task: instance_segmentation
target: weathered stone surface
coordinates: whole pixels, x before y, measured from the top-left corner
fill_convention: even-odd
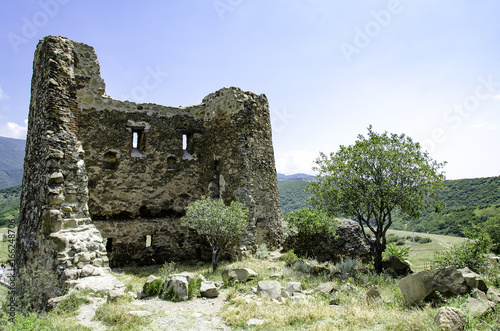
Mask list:
[[[476,316],[480,315],[484,313],[493,307],[494,307],[494,303],[487,300],[473,298],[471,297],[469,298],[468,298],[464,305],[464,307],[472,316]]]
[[[488,300],[486,294],[480,290],[476,288],[471,292],[470,296],[473,298],[481,300]]]
[[[465,267],[467,268],[458,269],[459,272],[461,272],[466,282],[466,283],[470,289],[476,289],[476,288],[484,292],[488,292],[488,288],[484,281],[479,274],[476,273],[472,271],[469,268]]]
[[[461,310],[457,308],[451,307],[442,307],[437,310],[434,320],[437,326],[441,329],[449,331],[461,331],[465,329],[466,318],[466,314]]]
[[[296,293],[300,293],[302,290],[302,284],[299,282],[288,282],[285,286],[285,291],[289,293],[290,296],[293,296],[295,292]]]
[[[213,298],[218,297],[219,293],[219,289],[217,287],[214,282],[208,281],[204,281],[201,283],[200,290],[200,295],[203,297]]]
[[[366,292],[365,297],[367,302],[370,303],[375,301],[382,300],[382,297],[379,288],[376,286],[375,286],[370,289],[370,290]]]
[[[277,281],[260,281],[259,280],[257,289],[260,294],[265,297],[268,297],[272,299],[276,299],[280,297],[282,289],[281,284]]]
[[[108,296],[107,296],[109,301],[112,301],[117,299],[117,298],[126,296],[126,293],[125,293],[123,288],[119,288],[121,289],[115,289],[108,291]]]
[[[316,291],[322,293],[326,294],[330,294],[336,289],[333,283],[329,282],[328,283],[324,283],[320,284],[316,287]]]
[[[361,229],[358,223],[348,219],[340,220],[340,224],[337,230],[337,236],[329,238],[319,235],[311,237],[302,238],[293,230],[288,234],[283,245],[285,251],[293,249],[296,254],[301,255],[306,255],[311,253],[311,247],[314,247],[315,258],[320,261],[325,261],[340,262],[343,258],[358,259],[367,262],[371,260],[371,254],[370,249],[362,235]]]
[[[81,269],[80,276],[81,278],[90,276],[94,273],[95,269],[95,267],[91,265],[86,265]]]
[[[280,246],[282,237],[277,180],[272,142],[270,114],[266,96],[243,91],[234,87],[222,89],[205,97],[199,105],[177,108],[153,104],[114,100],[105,93],[105,84],[100,75],[99,63],[93,47],[61,37],[47,36],[37,45],[33,67],[32,88],[16,254],[16,269],[37,263],[37,257],[43,257],[40,263],[61,275],[61,287],[69,287],[77,272],[64,273],[65,268],[85,269],[88,264],[98,268],[160,264],[169,260],[199,260],[208,258],[206,241],[193,230],[182,226],[180,219],[189,203],[204,195],[222,199],[227,202],[238,201],[250,208],[249,224],[239,242],[232,243],[232,254],[253,250],[263,242],[271,248]]]
[[[500,290],[490,287],[488,290],[487,295],[487,299],[491,301],[496,303],[500,303]]]
[[[413,273],[412,271],[409,263],[398,257],[394,256],[389,256],[386,260],[382,262],[382,268],[393,277],[406,276]]]
[[[163,291],[164,294],[169,293],[173,293],[181,300],[187,300],[189,299],[188,294],[188,281],[186,277],[184,276],[179,276],[175,275],[177,276],[169,276],[165,282],[164,284]]]
[[[149,275],[144,285],[143,286],[142,293],[148,293],[148,289],[151,283],[152,283],[159,278],[153,275]]]
[[[222,274],[222,277],[224,282],[233,281],[244,282],[259,275],[256,272],[251,269],[247,268],[239,268],[237,269],[225,269]]]
[[[440,293],[445,297],[467,293],[468,289],[462,274],[451,265],[450,267],[444,267],[431,270],[427,270],[407,276],[399,281],[399,287],[405,299],[409,303],[417,303],[425,299],[433,299],[436,291]]]

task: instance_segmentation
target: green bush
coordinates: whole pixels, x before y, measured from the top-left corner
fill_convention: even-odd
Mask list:
[[[257,250],[255,251],[254,255],[257,259],[261,259],[264,260],[269,258],[270,254],[266,245],[267,244],[261,244]]]
[[[149,297],[159,295],[162,289],[163,281],[161,278],[159,279],[157,279],[149,284],[144,294]]]
[[[359,264],[358,260],[346,259],[340,262],[335,264],[335,268],[342,274],[352,274],[355,270]]]
[[[487,270],[490,262],[490,259],[488,255],[492,242],[488,234],[482,229],[473,226],[470,230],[466,230],[468,240],[462,244],[454,247],[448,251],[436,252],[434,258],[439,266],[449,266],[453,265],[459,268],[467,267],[476,272],[481,273]]]
[[[285,262],[287,266],[291,266],[292,265],[299,260],[298,256],[295,254],[293,249],[292,249],[283,254],[279,259]]]

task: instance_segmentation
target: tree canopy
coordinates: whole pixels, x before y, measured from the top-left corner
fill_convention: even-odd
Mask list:
[[[248,211],[243,204],[234,201],[227,207],[221,199],[215,200],[209,197],[203,197],[193,202],[186,207],[186,214],[182,219],[183,225],[195,229],[200,235],[204,235],[212,248],[212,266],[215,271],[222,252],[231,241],[239,236],[248,225]]]
[[[446,176],[439,171],[446,163],[439,163],[431,159],[427,152],[422,151],[420,144],[403,134],[375,133],[370,125],[367,138],[361,134],[353,145],[340,147],[339,151],[328,156],[322,152],[316,162],[317,180],[308,184],[308,189],[311,193],[310,203],[314,206],[328,211],[333,215],[356,218],[359,222],[365,238],[370,245],[374,258],[375,268],[379,273],[382,269],[382,254],[386,246],[385,235],[392,223],[395,213],[411,219],[418,218],[422,210],[432,205],[437,208],[441,206],[435,190],[441,188]]]

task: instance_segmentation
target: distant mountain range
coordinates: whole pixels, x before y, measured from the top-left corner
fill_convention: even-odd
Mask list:
[[[305,181],[309,182],[310,181],[314,181],[316,177],[314,176],[302,173],[294,174],[290,175],[286,175],[278,173],[278,175],[277,173],[278,182],[297,181]]]
[[[25,140],[2,137],[0,137],[0,189],[21,184],[22,180],[26,141]]]

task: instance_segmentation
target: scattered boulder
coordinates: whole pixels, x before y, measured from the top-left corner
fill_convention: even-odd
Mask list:
[[[408,262],[398,257],[394,256],[389,256],[386,260],[382,262],[382,268],[390,275],[394,277],[405,276],[406,276],[413,273]]]
[[[467,300],[464,304],[465,309],[473,316],[476,316],[481,315],[487,311],[491,308],[495,306],[495,304],[494,303],[487,300],[473,298],[471,297],[467,299]]]
[[[405,299],[409,303],[417,303],[423,300],[431,300],[436,298],[435,292],[439,292],[442,296],[447,297],[468,293],[468,288],[462,275],[454,266],[449,266],[447,267],[442,267],[431,270],[426,270],[407,276],[399,281],[399,287]]]
[[[223,281],[226,282],[230,281],[237,282],[244,282],[251,278],[257,277],[258,275],[256,272],[251,269],[247,268],[241,268],[237,269],[225,269],[222,274]]]
[[[379,289],[377,286],[373,286],[368,292],[366,292],[365,296],[367,303],[370,303],[382,300],[382,297]]]
[[[320,284],[316,287],[316,291],[322,293],[329,295],[330,294],[336,290],[336,289],[333,283],[329,282],[330,283],[324,283]]]
[[[172,295],[180,300],[189,300],[188,293],[188,285],[189,283],[187,277],[179,275],[169,275],[164,283],[163,288],[163,295]]]
[[[302,284],[299,282],[290,282],[285,285],[285,291],[291,296],[292,296],[296,293],[301,293],[302,289]]]
[[[280,297],[282,289],[281,284],[277,281],[259,281],[258,284],[257,290],[262,296],[271,298],[272,299],[276,299]]]
[[[460,269],[458,269],[459,273],[460,271],[466,282],[466,283],[470,289],[476,289],[476,288],[484,292],[488,292],[488,288],[483,280],[480,275],[472,271],[467,267]]]
[[[119,288],[121,289],[114,289],[109,291],[107,295],[108,301],[113,301],[121,297],[127,296],[126,295],[126,293],[125,293],[123,288]]]
[[[477,288],[473,290],[470,295],[471,295],[471,297],[476,299],[483,300],[488,300],[486,294]]]
[[[142,293],[147,293],[150,285],[152,283],[159,278],[153,275],[149,275],[143,287]]]
[[[500,290],[490,287],[487,292],[487,299],[498,304],[499,302],[500,304]]]
[[[461,310],[457,308],[451,307],[442,307],[437,310],[434,320],[437,326],[442,329],[450,331],[461,331],[465,329],[466,318],[466,314]]]
[[[211,298],[215,298],[219,296],[219,290],[213,281],[203,281],[201,282],[200,291],[200,295],[203,297]]]

